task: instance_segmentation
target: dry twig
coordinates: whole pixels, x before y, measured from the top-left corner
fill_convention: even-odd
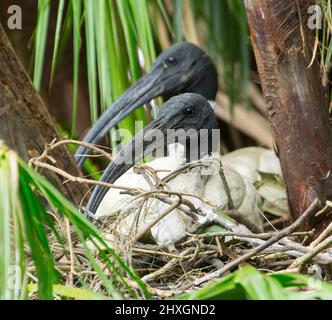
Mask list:
[[[314,211],[320,202],[317,198],[306,211],[290,226],[283,230],[261,245],[254,249],[250,251],[246,254],[231,262],[224,267],[214,272],[194,281],[194,285],[197,286],[203,284],[203,283],[219,277],[223,275],[226,272],[232,269],[241,263],[249,259],[258,253],[262,251],[283,238],[287,236],[293,232],[305,222],[307,218],[314,214]]]

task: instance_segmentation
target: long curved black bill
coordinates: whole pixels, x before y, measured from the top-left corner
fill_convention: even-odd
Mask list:
[[[127,171],[136,164],[142,161],[146,156],[150,155],[154,152],[165,152],[167,144],[166,133],[167,129],[171,128],[171,124],[162,121],[158,118],[147,126],[143,131],[139,133],[118,153],[114,159],[108,166],[104,172],[100,180],[109,183],[113,183]],[[100,186],[96,186],[91,196],[86,209],[88,214],[91,215],[95,214],[102,200],[110,188]]]
[[[165,89],[160,79],[161,70],[154,69],[140,80],[132,87],[125,92],[118,100],[114,102],[112,106],[105,112],[102,115],[88,132],[83,139],[83,142],[91,144],[98,144],[107,133],[129,114],[139,107],[149,102],[153,99],[163,94]],[[79,166],[82,166],[85,160],[86,156],[90,153],[90,149],[80,145],[75,154],[75,158]]]

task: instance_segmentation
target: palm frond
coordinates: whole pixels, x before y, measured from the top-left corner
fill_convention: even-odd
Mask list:
[[[300,274],[280,274],[264,275],[252,267],[245,267],[225,277],[214,284],[194,292],[181,296],[180,299],[201,300],[211,299],[214,300],[226,300],[230,299],[235,300],[297,300],[326,299],[330,300],[332,297],[332,285]]]
[[[112,298],[122,298],[122,288],[137,298],[137,294],[128,284],[126,278],[136,281],[144,295],[148,297],[149,295],[145,287],[135,274],[105,242],[97,229],[78,212],[77,208],[65,198],[44,178],[30,168],[10,150],[1,144],[0,149],[0,170],[2,198],[0,202],[0,228],[1,236],[0,247],[2,254],[0,258],[0,299],[18,299],[27,298],[30,292],[28,287],[34,284],[37,286],[38,298],[43,299],[53,299],[56,293],[54,289],[56,285],[62,285],[64,280],[58,272],[50,239],[55,237],[61,244],[65,244],[67,240],[58,230],[58,225],[46,209],[46,205],[50,207],[52,212],[56,212],[60,218],[68,219],[82,245],[85,254],[89,262],[97,274],[108,295]],[[105,270],[102,269],[96,259],[94,254],[87,245],[87,241],[92,242],[105,265]],[[111,273],[111,279],[106,274],[106,268]],[[40,196],[44,199],[42,203]]]
[[[51,1],[49,0],[38,0],[38,12],[36,28],[35,35],[34,62],[34,69],[33,80],[35,88],[39,91],[41,89],[43,70],[47,40],[49,20]]]
[[[247,26],[246,11],[242,0],[228,0],[222,1],[216,0],[198,1],[192,0],[191,5],[197,18],[203,21],[206,27],[206,33],[204,37],[207,46],[210,50],[221,68],[220,73],[222,75],[221,80],[222,87],[229,96],[232,103],[243,101],[246,97],[247,87],[249,82],[250,70],[250,55],[249,38]]]
[[[81,49],[86,50],[89,93],[90,105],[90,113],[92,124],[96,121],[101,112],[105,111],[127,88],[141,76],[142,72],[150,68],[156,56],[155,41],[151,24],[152,20],[149,14],[150,1],[125,1],[101,0],[97,2],[89,0],[71,0],[66,6],[64,1],[59,1],[57,13],[57,19],[50,81],[51,85],[60,60],[67,45],[71,33],[73,38],[73,103],[71,136],[75,136],[77,132],[77,119],[79,72]],[[41,90],[41,81],[46,45],[46,38],[50,12],[50,0],[39,2],[34,51],[34,82],[37,89]],[[147,120],[144,109],[140,109],[121,122],[120,128],[128,129],[133,135],[135,128],[135,121],[139,120],[146,124]],[[144,61],[144,66],[140,64],[139,54],[141,51]],[[83,38],[81,28],[82,24],[85,32]],[[80,45],[84,40],[85,46]],[[159,8],[163,5],[159,3]]]

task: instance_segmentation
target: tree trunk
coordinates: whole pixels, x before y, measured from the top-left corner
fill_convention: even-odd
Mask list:
[[[308,5],[316,4],[314,0],[245,0],[251,36],[263,90],[267,105],[268,116],[270,121],[287,188],[290,212],[294,219],[300,216],[317,197],[323,203],[332,197],[332,143],[331,130],[329,126],[328,101],[327,93],[321,82],[319,66],[316,61],[311,65],[315,32],[310,30],[307,25],[309,17],[308,13]],[[316,228],[318,234],[332,219],[331,215],[327,213],[322,217],[308,222],[307,228]]]
[[[36,92],[27,74],[18,59],[9,41],[1,24],[0,25],[0,139],[4,141],[6,145],[14,149],[26,161],[35,156],[41,154],[44,149],[46,144],[52,142],[55,138],[59,140],[59,134],[45,105],[40,97]],[[44,172],[45,176],[66,196],[78,206],[88,190],[87,185],[70,183],[63,184],[61,179],[57,175],[50,172]],[[51,154],[57,161],[58,168],[62,169],[71,174],[79,177],[81,174],[72,156],[66,147],[60,147]]]

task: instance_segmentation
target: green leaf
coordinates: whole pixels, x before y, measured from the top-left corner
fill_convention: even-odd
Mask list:
[[[287,296],[285,292],[283,292],[282,287],[279,283],[272,278],[266,276],[262,274],[255,269],[251,267],[246,267],[236,274],[235,283],[243,289],[246,293],[248,299],[257,300],[279,300],[286,299]]]
[[[72,138],[76,136],[77,124],[78,97],[79,75],[80,55],[81,37],[80,30],[80,26],[82,14],[82,7],[81,0],[72,0],[74,29],[73,36],[74,58],[74,84],[73,101],[72,124],[71,136]]]
[[[77,300],[108,300],[109,298],[105,296],[98,294],[86,289],[84,289],[72,287],[60,285],[55,285],[54,284],[53,289],[54,294],[60,296]],[[35,284],[32,284],[28,285],[28,290],[30,293],[34,293],[37,291],[37,287]]]
[[[98,100],[97,77],[98,77],[97,73],[96,42],[96,37],[94,25],[94,8],[95,0],[84,0],[85,29],[86,39],[87,64],[88,78],[89,91],[90,105],[90,111],[91,119],[92,123],[95,123],[98,117]]]
[[[183,300],[195,299],[202,300],[214,299],[225,300],[229,299],[242,300],[266,300],[321,299],[332,299],[332,285],[322,281],[316,280],[310,277],[298,274],[287,274],[265,275],[252,267],[248,266],[237,271],[227,276],[213,284],[188,294],[177,297]]]
[[[50,7],[50,0],[38,0],[38,13],[36,30],[35,34],[34,67],[33,83],[37,91],[40,91],[41,88],[42,76],[44,62],[46,46],[49,21]]]
[[[56,27],[54,45],[52,61],[51,73],[50,80],[50,86],[51,88],[54,79],[55,71],[57,65],[58,59],[59,47],[60,43],[61,31],[63,16],[64,12],[65,0],[60,0],[59,3],[58,7],[58,11]]]

